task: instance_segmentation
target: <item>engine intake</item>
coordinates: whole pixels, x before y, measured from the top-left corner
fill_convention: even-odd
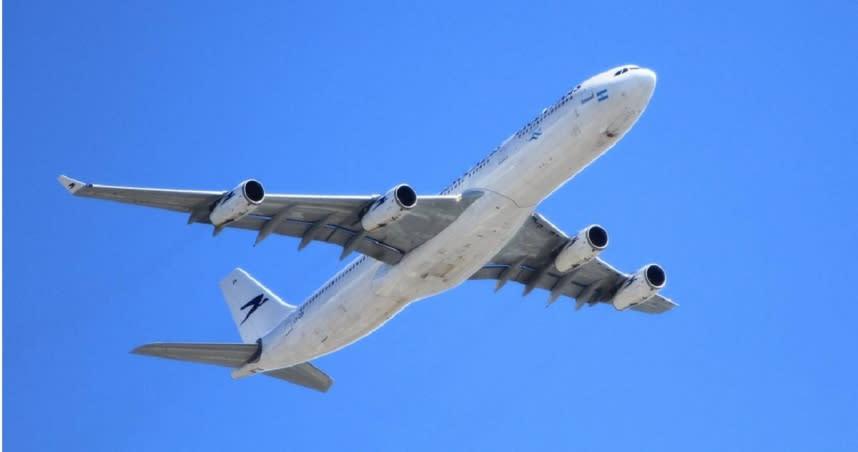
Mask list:
[[[656,289],[660,289],[663,288],[666,282],[666,274],[664,270],[659,266],[655,264],[650,264],[652,265],[647,266],[644,276],[650,286]]]
[[[250,213],[264,200],[265,192],[263,186],[259,181],[250,179],[241,183],[236,187],[222,196],[213,206],[209,215],[209,219],[214,226],[221,226],[238,220]]]
[[[371,231],[385,226],[398,220],[417,204],[418,197],[414,189],[406,184],[401,184],[394,187],[373,202],[361,219],[361,223],[364,230]]]
[[[253,180],[248,180],[243,183],[242,188],[242,193],[246,199],[252,203],[259,205],[264,199],[264,189],[262,185],[259,181]]]
[[[623,310],[635,305],[643,302],[655,295],[661,289],[666,285],[666,274],[663,268],[656,264],[648,264],[627,279],[616,293],[613,299],[613,304],[617,310]]]
[[[599,225],[592,225],[581,230],[572,238],[555,259],[555,267],[561,272],[565,272],[577,268],[593,259],[608,246],[609,241],[607,231]]]

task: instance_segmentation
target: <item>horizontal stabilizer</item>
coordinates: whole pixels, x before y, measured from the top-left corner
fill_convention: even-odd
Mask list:
[[[135,348],[131,353],[177,360],[224,366],[233,368],[240,367],[251,361],[259,351],[259,344],[207,343],[152,343]]]
[[[257,360],[261,351],[259,344],[213,343],[152,343],[135,348],[132,353],[149,356],[223,366],[233,368],[239,368],[248,363]],[[295,366],[263,372],[262,374],[323,392],[327,391],[334,382],[330,377],[310,363],[306,362]]]
[[[333,380],[326,374],[308,362],[287,368],[264,372],[265,375],[283,380],[299,385],[323,392],[327,392],[333,383]]]

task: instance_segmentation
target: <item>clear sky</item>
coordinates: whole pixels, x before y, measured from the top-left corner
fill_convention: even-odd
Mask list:
[[[296,6],[280,2],[74,2],[4,1],[4,115],[3,430],[8,450],[714,450],[858,450],[856,223],[858,5],[854,2],[692,2],[420,3],[354,2]],[[662,317],[616,311],[606,304],[576,312],[568,300],[545,309],[546,292],[536,291],[524,299],[515,283],[493,295],[491,281],[473,282],[414,305],[360,343],[316,361],[337,382],[327,395],[261,376],[233,382],[227,369],[134,356],[127,351],[151,340],[237,342],[239,338],[216,283],[236,266],[242,266],[288,301],[299,302],[339,268],[339,249],[319,243],[297,253],[298,240],[276,236],[253,248],[254,233],[230,230],[213,239],[209,227],[185,225],[184,215],[70,197],[54,180],[61,173],[95,183],[224,190],[249,177],[259,178],[271,193],[372,194],[406,181],[422,193],[436,193],[553,101],[590,75],[627,62],[653,68],[660,78],[649,108],[625,139],[537,209],[569,233],[597,221],[611,232],[611,246],[602,256],[626,272],[657,261],[669,272],[665,294],[682,304]]]

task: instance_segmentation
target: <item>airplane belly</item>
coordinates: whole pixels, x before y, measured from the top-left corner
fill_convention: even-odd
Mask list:
[[[399,264],[392,266],[367,258],[358,271],[323,299],[307,302],[292,317],[269,333],[263,341],[263,354],[257,366],[261,369],[285,367],[307,361],[340,349],[371,333],[392,318],[413,301],[441,292],[462,283],[477,271],[511,239],[531,213],[529,209],[518,208],[510,199],[496,193],[487,192],[450,226],[428,242],[408,254]]]
[[[368,258],[362,265],[359,273],[341,287],[315,302],[304,312],[299,312],[268,334],[263,341],[263,354],[257,366],[261,369],[268,369],[286,367],[308,361],[335,351],[352,343],[371,333],[407,306],[411,300],[403,297],[386,297],[375,294],[372,288],[373,275],[384,265]]]
[[[373,281],[373,289],[378,296],[406,297],[412,300],[429,296],[459,285],[470,277],[505,246],[531,214],[532,210],[518,207],[512,200],[498,193],[486,191],[484,195],[452,224],[435,237],[411,252],[397,266],[383,266]]]

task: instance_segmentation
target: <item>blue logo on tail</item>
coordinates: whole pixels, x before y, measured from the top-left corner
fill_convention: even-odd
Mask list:
[[[249,301],[240,308],[242,311],[250,306],[250,309],[247,313],[245,317],[239,325],[243,325],[248,318],[263,304],[269,300],[269,298],[264,296],[264,294],[260,294]]]

